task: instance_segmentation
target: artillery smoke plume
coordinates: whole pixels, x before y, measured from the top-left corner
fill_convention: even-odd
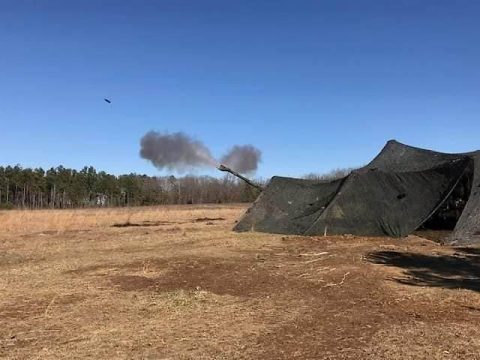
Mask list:
[[[251,145],[245,145],[241,146],[235,145],[227,154],[222,157],[221,162],[225,165],[241,173],[251,173],[257,171],[258,164],[261,158],[261,151]]]
[[[157,168],[161,169],[166,168],[170,170],[178,170],[182,171],[192,167],[205,166],[216,166],[216,162],[209,150],[203,143],[192,139],[183,133],[163,134],[151,131],[143,136],[141,140],[141,147],[140,154],[142,158],[150,160]]]
[[[189,169],[204,167],[217,167],[219,161],[214,158],[208,148],[201,142],[193,139],[189,136],[181,132],[173,133],[161,133],[153,131],[149,131],[141,138],[140,143],[141,147],[140,154],[141,157],[150,161],[159,169],[168,169],[183,172]],[[251,173],[257,170],[258,164],[261,158],[261,152],[251,145],[246,145],[240,146],[236,145],[225,155],[221,158],[223,164],[240,173]]]

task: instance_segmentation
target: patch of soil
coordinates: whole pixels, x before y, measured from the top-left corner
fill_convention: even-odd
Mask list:
[[[27,260],[24,256],[18,254],[13,252],[0,252],[0,266],[5,265],[12,265],[19,264]]]
[[[343,284],[320,289],[316,295],[301,294],[298,298],[303,299],[303,310],[291,321],[281,324],[273,331],[265,333],[256,338],[254,345],[250,348],[250,355],[257,358],[268,359],[330,359],[351,358],[358,358],[359,348],[367,344],[375,333],[388,321],[392,321],[395,316],[385,314],[383,310],[385,299],[371,298],[368,293],[382,294],[380,290],[373,279],[369,279],[365,273],[365,277],[356,277]],[[290,303],[294,301],[294,297],[289,298]]]
[[[36,317],[40,315],[45,312],[45,310],[48,305],[48,300],[37,300],[29,299],[27,300],[20,301],[9,304],[3,305],[0,309],[0,317],[4,319],[16,319],[23,320],[32,317]]]
[[[80,267],[76,269],[68,270],[64,271],[65,274],[74,274],[83,275],[88,273],[92,273],[98,271],[115,268],[119,267],[115,264],[99,264],[97,265],[93,265]]]
[[[158,292],[181,290],[191,291],[200,289],[220,295],[227,295],[249,297],[253,297],[291,289],[296,286],[290,280],[279,274],[272,272],[256,264],[254,260],[239,259],[235,261],[227,261],[217,258],[197,258],[199,259],[186,260],[170,263],[163,274],[154,278],[132,275],[110,276],[110,281],[121,289],[127,291],[133,291],[146,290]]]
[[[112,227],[121,227],[119,228],[128,227],[140,227],[159,226],[164,225],[181,224],[180,222],[160,221],[144,221],[140,223],[130,223],[132,222],[119,223],[113,224]]]
[[[180,232],[182,231],[182,228],[175,226],[176,227],[165,228],[161,228],[153,230],[155,232],[171,233]]]
[[[155,280],[144,276],[128,275],[119,275],[117,276],[111,276],[110,278],[112,283],[123,290],[128,291],[135,291],[149,289],[153,288],[156,284]]]
[[[221,221],[225,221],[226,219],[221,217],[213,218],[205,217],[201,217],[203,218],[197,218],[192,221],[193,222],[204,222]]]
[[[7,318],[14,319],[23,320],[31,318],[35,318],[41,316],[45,316],[46,312],[48,312],[49,307],[70,305],[86,299],[83,296],[75,294],[68,294],[70,295],[56,296],[54,295],[49,298],[38,299],[22,298],[17,299],[0,307],[0,318],[7,319]]]
[[[72,230],[46,230],[41,232],[37,232],[20,235],[23,238],[35,238],[39,236],[56,235],[73,235],[90,232],[92,230],[88,229],[74,229]]]

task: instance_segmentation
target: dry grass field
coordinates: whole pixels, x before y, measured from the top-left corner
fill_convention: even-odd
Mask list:
[[[231,232],[231,227],[245,209],[245,205],[225,206],[198,206],[60,211],[0,211],[0,357],[10,359],[395,359],[480,359],[480,249],[443,247],[415,235],[405,239],[340,237],[307,237]]]

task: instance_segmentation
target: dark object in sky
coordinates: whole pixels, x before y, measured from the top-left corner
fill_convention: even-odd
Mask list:
[[[244,181],[245,182],[249,185],[256,188],[261,191],[264,190],[260,185],[256,184],[247,178],[238,173],[234,171],[228,167],[224,165],[220,164],[217,168],[219,170],[224,172],[228,172]]]
[[[106,98],[104,98],[104,101],[110,104],[111,104],[111,100],[110,100]]]
[[[310,235],[319,235],[350,234],[364,236],[382,236],[403,237],[422,227],[433,229],[445,229],[454,230],[444,242],[456,244],[467,244],[480,243],[480,151],[458,154],[448,154],[412,147],[390,140],[377,157],[364,167],[354,171],[343,178],[331,181],[308,180],[280,177],[273,177],[263,192],[234,228],[235,231],[254,231],[287,234]]]

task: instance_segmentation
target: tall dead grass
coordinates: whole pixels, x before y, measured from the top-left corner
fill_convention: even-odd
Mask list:
[[[139,224],[158,221],[177,223],[207,217],[212,218],[230,216],[238,216],[239,208],[244,208],[245,204],[230,204],[226,205],[207,205],[203,206],[195,205],[185,205],[149,207],[116,208],[92,209],[42,210],[20,210],[0,211],[0,232],[17,233],[27,233],[53,231],[60,232],[80,230],[126,224]]]

